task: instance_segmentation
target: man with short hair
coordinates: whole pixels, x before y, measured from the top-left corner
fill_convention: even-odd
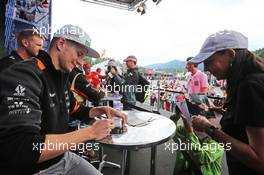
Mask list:
[[[106,75],[101,75],[102,69],[98,67],[96,70],[96,72],[98,75],[99,79],[106,79]]]
[[[18,47],[17,51],[12,51],[10,55],[7,56],[0,59],[0,72],[7,68],[8,67],[13,64],[24,60],[28,60],[33,57],[36,57],[41,49],[42,49],[44,40],[46,38],[36,31],[32,29],[25,29],[20,32],[19,33],[17,39]]]
[[[203,94],[207,93],[208,81],[207,75],[206,74],[202,72],[197,68],[198,64],[192,63],[190,60],[194,57],[190,57],[185,61],[187,61],[186,68],[191,74],[187,77],[187,90],[188,94]]]
[[[125,62],[127,67],[127,71],[124,75],[124,80],[125,78],[126,85],[129,85],[128,89],[126,86],[126,91],[123,95],[123,97],[124,101],[130,104],[135,105],[136,103],[136,98],[135,94],[136,88],[133,89],[132,87],[138,85],[139,78],[139,74],[137,64],[137,59],[134,55],[130,55],[123,61]],[[125,104],[124,105],[124,109],[130,109],[130,107]]]
[[[116,71],[113,67],[110,72],[114,75],[114,79],[116,83],[122,86],[121,90],[122,96],[123,94],[122,102],[124,103],[123,105],[123,109],[126,110],[131,110],[130,104],[133,105],[137,104],[136,103],[136,98],[135,93],[136,89],[136,85],[138,85],[139,78],[139,74],[137,66],[137,59],[135,56],[131,55],[124,59],[124,62],[126,62],[127,70],[128,71],[124,74],[124,78],[121,78],[121,77],[117,75]]]
[[[84,159],[70,151],[80,147],[78,145],[90,140],[99,140],[110,134],[111,130],[114,126],[112,116],[123,118],[123,124],[127,122],[127,116],[124,114],[110,107],[101,107],[91,108],[80,105],[75,101],[70,91],[70,87],[68,79],[69,74],[75,66],[82,64],[85,55],[96,57],[100,55],[90,47],[91,40],[88,34],[83,31],[79,26],[67,25],[62,27],[59,31],[55,33],[49,49],[49,53],[42,57],[32,59],[28,61],[16,63],[3,71],[0,75],[0,111],[1,115],[0,120],[0,174],[70,174],[101,174]],[[105,113],[108,119],[95,121],[90,127],[80,129],[76,131],[70,132],[68,126],[69,117],[84,121],[88,121],[92,118],[103,115]]]

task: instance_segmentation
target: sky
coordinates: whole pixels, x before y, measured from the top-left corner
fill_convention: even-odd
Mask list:
[[[52,31],[54,32],[65,24],[70,24],[77,25],[84,29],[90,36],[92,40],[91,46],[101,54],[105,48],[105,57],[113,58],[121,61],[129,55],[135,55],[138,59],[138,64],[142,66],[157,63],[164,63],[175,59],[184,60],[190,56],[195,56],[199,51],[203,43],[208,36],[218,31],[226,29],[239,31],[249,38],[249,50],[255,50],[264,47],[264,15],[263,10],[264,4],[264,0],[167,0],[163,0],[157,5],[150,0],[146,2],[147,7],[145,15],[141,15],[135,11],[128,11],[85,2],[78,0],[53,0],[52,13]]]

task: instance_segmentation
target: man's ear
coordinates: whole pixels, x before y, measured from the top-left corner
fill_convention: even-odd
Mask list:
[[[56,44],[56,47],[58,51],[60,51],[65,47],[66,43],[66,39],[64,38],[59,38]]]
[[[29,43],[30,42],[26,39],[22,39],[21,43],[23,47],[28,47]]]

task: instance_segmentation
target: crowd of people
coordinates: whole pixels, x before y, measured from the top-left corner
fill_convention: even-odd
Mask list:
[[[188,61],[194,57],[190,57],[186,60],[187,62],[186,66],[187,72],[185,78],[181,79],[177,78],[172,80],[165,80],[167,79],[160,80],[161,82],[159,87],[160,89],[160,94],[158,94],[158,90],[153,89],[150,91],[149,102],[150,105],[173,113],[176,112],[176,102],[181,101],[186,97],[188,98],[188,94],[195,94],[206,95],[210,97],[215,97],[220,100],[226,98],[225,87],[225,80],[218,80],[208,72],[205,73],[197,68],[198,64],[194,64],[189,62]],[[158,84],[158,80],[150,80],[152,84]],[[158,85],[153,86],[158,88]],[[158,104],[158,99],[159,101],[159,107]]]
[[[17,39],[19,48],[0,60],[0,174],[102,174],[98,170],[80,156],[72,152],[69,147],[54,149],[48,149],[47,145],[51,143],[78,144],[89,141],[102,139],[109,135],[114,126],[113,118],[118,117],[122,119],[122,125],[127,124],[127,116],[122,112],[108,106],[100,106],[100,101],[109,91],[114,93],[118,91],[122,96],[123,110],[129,110],[139,99],[136,86],[144,83],[144,78],[139,72],[137,66],[138,59],[130,54],[124,61],[128,70],[122,75],[118,70],[118,63],[114,60],[110,60],[107,65],[107,71],[105,75],[101,75],[101,68],[91,72],[91,65],[87,63],[83,64],[83,59],[85,55],[95,58],[99,57],[99,53],[90,47],[91,39],[87,33],[78,26],[70,25],[65,25],[55,33],[51,41],[47,52],[42,50],[43,43],[45,39],[41,34],[31,29],[27,29],[20,32]],[[222,31],[209,36],[206,40],[197,56],[187,58],[186,68],[189,73],[187,77],[185,86],[174,79],[169,84],[165,81],[161,82],[164,87],[178,92],[166,92],[158,95],[153,91],[150,95],[150,105],[154,106],[159,100],[162,109],[178,114],[173,116],[175,123],[181,118],[184,126],[178,127],[174,139],[176,143],[179,138],[183,141],[198,144],[199,148],[203,148],[203,143],[216,145],[221,144],[230,145],[231,149],[226,151],[229,174],[264,174],[264,154],[262,146],[264,142],[264,121],[261,117],[264,112],[264,60],[249,51],[247,38],[241,33],[234,31]],[[192,115],[192,124],[187,121],[187,116],[176,110],[176,102],[185,100],[186,95],[204,95],[212,93],[209,84],[208,76],[196,67],[203,62],[206,71],[217,78],[213,82],[226,89],[226,98],[223,105],[211,106],[210,110],[223,114],[221,122],[216,124],[206,117],[199,115]],[[209,149],[191,150],[188,154],[195,159],[186,158],[186,153],[179,152],[176,158],[178,162],[175,167],[174,174],[187,174],[193,171],[199,174],[221,174],[221,161],[225,147],[220,147],[214,152]],[[90,127],[83,128],[73,131],[69,131],[69,121],[77,119],[90,124]],[[94,118],[106,114],[107,119],[101,121]],[[93,103],[93,108],[84,103],[87,99]],[[191,159],[195,161],[195,166],[191,164]],[[78,100],[77,96],[81,97],[84,101]],[[186,160],[189,164],[184,163],[180,164]]]

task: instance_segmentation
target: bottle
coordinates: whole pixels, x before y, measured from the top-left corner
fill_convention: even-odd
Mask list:
[[[116,100],[113,100],[113,108],[114,108],[120,111],[123,110],[123,105],[120,100],[120,99]],[[114,94],[114,98],[119,98],[120,97],[119,92],[115,92]]]

